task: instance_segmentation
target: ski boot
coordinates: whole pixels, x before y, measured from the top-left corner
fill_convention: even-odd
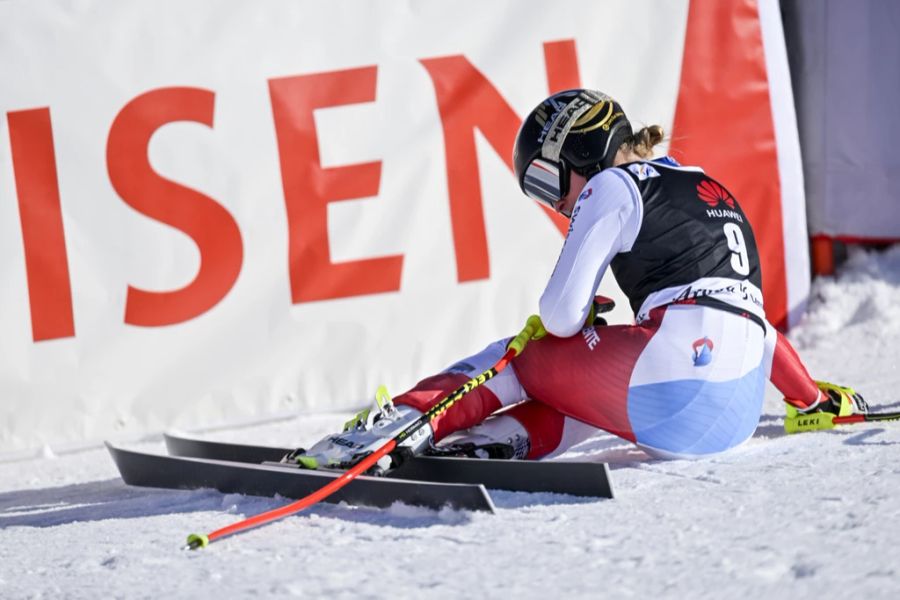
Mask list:
[[[385,388],[381,386],[376,393],[375,406],[362,411],[345,423],[341,432],[328,435],[308,449],[298,449],[285,457],[284,462],[294,462],[303,468],[314,469],[345,469],[349,468],[385,444],[421,416],[422,412],[407,406],[395,406]],[[433,433],[430,425],[426,424],[399,444],[395,451],[379,460],[370,474],[381,475],[399,466],[405,457],[422,453],[429,445]]]
[[[443,440],[436,446],[429,447],[424,453],[431,456],[453,456],[473,458],[506,459],[526,459],[531,448],[528,433],[517,420],[509,416],[498,415],[489,418],[482,423],[465,430],[454,433]]]

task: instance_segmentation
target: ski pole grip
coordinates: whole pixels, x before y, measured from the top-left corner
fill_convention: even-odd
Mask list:
[[[808,414],[802,414],[795,417],[786,417],[784,425],[786,433],[791,434],[812,431],[833,429],[835,426],[835,422],[836,415],[826,412],[815,412]]]
[[[509,342],[507,348],[514,350],[516,355],[519,355],[530,340],[536,340],[544,337],[547,333],[541,320],[538,315],[532,315],[527,318],[526,324],[522,331]]]

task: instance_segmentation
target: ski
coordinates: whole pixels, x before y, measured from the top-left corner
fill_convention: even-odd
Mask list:
[[[106,445],[125,483],[133,486],[189,490],[209,488],[222,492],[271,497],[277,495],[292,499],[302,498],[319,489],[342,474],[337,472],[307,470],[288,465],[258,464],[214,459],[159,455],[123,449],[107,442]],[[327,498],[325,502],[385,508],[396,502],[437,509],[447,506],[460,510],[494,512],[494,504],[483,485],[416,481],[360,476]]]
[[[432,457],[417,457],[408,461],[386,476],[391,479],[418,480],[447,483],[481,484],[490,489],[527,492],[548,492],[586,497],[614,498],[613,490],[610,482],[608,466],[604,463],[549,461],[533,461]],[[255,464],[280,461],[282,457],[293,449],[202,440],[166,434],[164,438],[169,453],[174,456],[224,460]]]

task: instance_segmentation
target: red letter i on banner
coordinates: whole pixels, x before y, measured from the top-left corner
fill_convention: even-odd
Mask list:
[[[49,107],[7,113],[7,117],[23,239],[31,315],[33,340],[38,341],[75,336],[70,282]]]

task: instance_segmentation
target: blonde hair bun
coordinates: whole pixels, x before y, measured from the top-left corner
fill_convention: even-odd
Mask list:
[[[664,129],[658,125],[650,125],[641,129],[633,134],[630,144],[626,140],[626,144],[630,145],[633,152],[643,158],[648,158],[652,156],[654,147],[663,141],[664,137]]]

